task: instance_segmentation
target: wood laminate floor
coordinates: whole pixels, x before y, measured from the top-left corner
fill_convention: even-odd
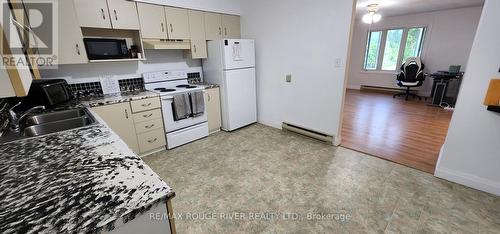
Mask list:
[[[433,174],[440,150],[445,140],[451,118],[452,112],[446,111],[440,108],[427,106],[426,102],[415,99],[407,101],[402,98],[393,99],[391,94],[369,92],[354,90],[347,90],[342,133],[342,146],[385,159]]]

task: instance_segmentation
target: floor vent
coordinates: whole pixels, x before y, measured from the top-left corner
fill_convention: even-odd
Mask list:
[[[287,123],[283,123],[282,126],[283,129],[286,130],[316,139],[324,142],[329,144],[333,144],[334,140],[334,137],[332,136],[321,133],[311,130],[294,125]]]
[[[366,91],[379,92],[392,93],[396,93],[403,92],[404,90],[397,88],[382,87],[372,86],[361,85],[360,88],[361,91]]]

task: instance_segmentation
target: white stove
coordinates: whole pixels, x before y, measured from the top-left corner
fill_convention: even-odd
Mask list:
[[[174,96],[187,94],[190,98],[197,92],[205,92],[205,88],[201,86],[191,85],[188,82],[188,71],[177,70],[179,71],[163,71],[144,73],[143,76],[146,89],[159,94],[161,99],[163,116],[168,150],[208,136],[209,133],[207,119],[206,109],[205,107],[202,115],[191,115],[188,117],[180,120],[175,118],[174,111]],[[193,105],[192,100],[189,105]]]

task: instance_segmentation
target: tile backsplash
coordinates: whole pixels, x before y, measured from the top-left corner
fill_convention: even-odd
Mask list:
[[[98,95],[102,95],[103,93],[102,87],[100,82],[89,82],[85,83],[82,83],[70,84],[70,87],[72,91],[75,96],[78,96],[79,93],[82,94],[86,93],[91,94]]]
[[[140,90],[144,90],[144,82],[143,78],[137,78],[133,79],[129,79],[119,80],[119,86],[121,91],[127,91]]]
[[[102,86],[100,82],[87,82],[83,83],[78,83],[70,84],[70,87],[75,97],[98,96],[102,96],[104,94]],[[142,78],[134,78],[132,79],[128,79],[118,80],[119,88],[120,91],[127,91],[144,90],[144,82]]]

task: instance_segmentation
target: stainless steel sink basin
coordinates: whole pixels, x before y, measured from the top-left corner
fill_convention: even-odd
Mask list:
[[[58,121],[72,119],[86,116],[86,113],[84,109],[74,109],[76,110],[71,110],[55,112],[51,113],[43,114],[27,117],[25,126],[30,126],[43,124]]]
[[[85,109],[75,109],[73,110],[61,111],[37,115],[27,117],[24,124],[25,128],[19,132],[20,131],[11,131],[9,130],[3,133],[0,138],[0,143],[4,143],[19,140],[25,138],[34,137],[78,128],[88,126],[96,123],[94,117]]]
[[[69,119],[52,122],[47,123],[43,124],[30,126],[24,129],[24,135],[28,137],[34,137],[48,134],[67,130],[74,129],[90,125],[94,122],[89,117],[79,117],[77,118]]]

